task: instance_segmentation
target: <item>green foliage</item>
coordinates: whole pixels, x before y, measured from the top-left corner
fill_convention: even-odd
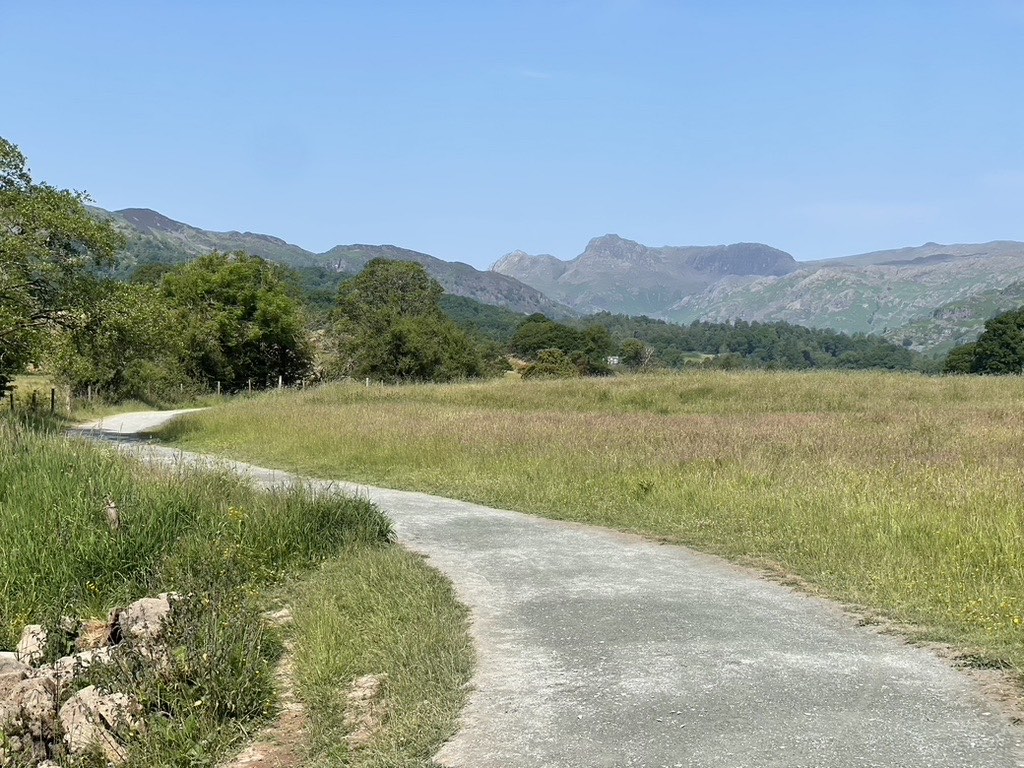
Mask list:
[[[75,326],[81,308],[88,303],[89,289],[88,270],[94,265],[112,262],[122,239],[111,226],[90,216],[84,205],[85,195],[31,181],[24,156],[15,145],[0,136],[0,386],[38,354],[41,342],[54,327]]]
[[[166,638],[170,651],[165,663],[157,665],[117,648],[114,665],[95,665],[86,681],[134,694],[145,710],[146,729],[132,740],[129,766],[213,766],[226,747],[239,741],[272,711],[274,697],[271,672],[278,645],[264,627],[262,592],[349,548],[373,548],[391,538],[390,522],[367,501],[333,496],[313,496],[301,490],[260,493],[233,476],[182,471],[158,475],[112,452],[7,419],[0,421],[0,506],[0,538],[4,544],[0,567],[0,650],[12,649],[25,623],[41,623],[54,629],[65,615],[81,619],[101,616],[140,597],[173,590],[186,598],[175,605]],[[111,532],[103,512],[112,500],[120,511],[121,527]]]
[[[443,313],[439,305],[443,288],[419,264],[375,259],[356,277],[342,284],[339,290],[333,332],[337,354],[333,372],[345,376],[368,377],[389,382],[414,381],[445,381],[480,376],[484,369],[484,363],[477,345]]]
[[[807,328],[783,322],[761,323],[738,320],[731,323],[694,322],[686,326],[649,318],[599,313],[579,322],[582,326],[597,325],[604,326],[621,345],[633,338],[650,347],[661,363],[669,367],[678,368],[693,362],[695,353],[702,355],[731,355],[737,357],[741,367],[789,369],[840,368],[846,369],[875,368],[910,371],[919,365],[920,356],[910,350],[881,338],[859,334],[853,336],[829,330]]]
[[[943,365],[942,373],[951,374],[968,374],[972,373],[976,350],[976,343],[972,342],[954,348],[949,352]]]
[[[630,370],[635,372],[653,364],[654,358],[654,349],[637,339],[627,339],[622,345],[620,358],[622,363]]]
[[[211,387],[218,381],[229,390],[242,390],[251,378],[254,386],[260,388],[275,384],[280,375],[287,382],[298,381],[312,369],[312,350],[304,318],[287,269],[239,251],[233,254],[214,253],[197,259],[166,274],[161,281],[161,293],[175,308],[183,346],[183,365],[192,379]]]
[[[536,312],[522,321],[508,345],[512,351],[534,362],[541,363],[540,357],[542,352],[559,351],[576,366],[576,375],[603,375],[611,372],[605,360],[614,347],[611,337],[605,327],[595,324],[581,330],[556,322]],[[550,372],[543,375],[553,375],[560,365],[549,353],[548,360],[542,364],[542,369]]]
[[[578,366],[561,349],[553,348],[538,351],[533,362],[529,363],[522,371],[523,379],[546,378],[567,378],[580,376],[581,372]]]
[[[954,366],[962,366],[967,355],[971,355],[970,372],[974,373],[1003,375],[1024,373],[1024,307],[995,316],[985,323],[985,330],[974,344],[965,351],[963,347],[951,354]],[[947,371],[950,364],[947,358]]]
[[[88,385],[109,401],[136,400],[153,405],[176,402],[195,393],[195,385],[187,378],[181,360],[184,355],[179,326],[171,304],[150,285],[107,282],[98,286],[94,300],[84,312],[82,322],[56,339],[50,365],[58,381],[74,392],[83,392]]]
[[[441,307],[447,316],[468,333],[501,345],[507,346],[524,320],[524,315],[502,307],[492,306],[470,298],[446,293],[441,299]]]

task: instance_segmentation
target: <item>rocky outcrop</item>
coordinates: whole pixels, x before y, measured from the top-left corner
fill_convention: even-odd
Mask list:
[[[42,625],[25,626],[15,652],[0,652],[0,767],[33,765],[45,767],[52,756],[63,754],[77,755],[99,749],[109,764],[120,764],[126,759],[125,735],[141,727],[141,708],[129,692],[105,691],[94,685],[83,685],[89,672],[98,666],[129,661],[133,655],[136,663],[153,665],[167,659],[168,651],[161,642],[178,597],[170,592],[151,598],[142,598],[104,618],[81,622],[62,618],[56,631],[66,635],[62,640],[80,650],[48,662],[48,633]]]
[[[580,311],[606,311],[658,315],[671,305],[727,276],[742,275],[784,275],[797,269],[797,263],[790,254],[760,243],[739,243],[730,245],[650,247],[615,235],[606,235],[591,240],[581,255],[564,263],[548,255],[534,256],[518,251],[508,254],[493,265],[492,270],[515,278]]]
[[[125,761],[128,752],[120,740],[125,734],[140,727],[141,710],[137,702],[124,693],[105,693],[92,686],[87,686],[70,697],[58,712],[64,742],[70,754],[77,755],[98,748],[110,763],[119,764]]]

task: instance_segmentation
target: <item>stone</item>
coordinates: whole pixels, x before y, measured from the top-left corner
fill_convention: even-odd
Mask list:
[[[383,685],[386,675],[371,675],[361,676],[355,680],[346,696],[346,704],[343,722],[349,731],[346,737],[346,741],[350,749],[355,750],[367,746],[382,724],[385,713],[382,700]]]
[[[92,666],[96,664],[110,664],[113,659],[113,650],[109,647],[100,648],[82,651],[60,658],[52,665],[45,665],[39,669],[54,673],[59,686],[66,687],[83,674]]]
[[[34,624],[25,627],[15,650],[18,660],[30,665],[35,666],[41,662],[44,656],[47,642],[47,634],[42,625]]]
[[[56,679],[53,675],[37,673],[34,677],[24,679],[15,685],[6,700],[0,702],[0,723],[5,723],[8,731],[12,733],[26,734],[38,740],[49,738],[53,734],[56,714],[57,688]]]
[[[152,641],[159,637],[170,614],[172,602],[178,597],[172,593],[162,593],[156,598],[143,598],[134,602],[118,613],[117,620],[122,637],[136,641]]]
[[[263,617],[266,622],[272,626],[277,627],[283,627],[293,623],[293,617],[291,611],[288,607],[284,607],[276,611],[263,613]]]
[[[72,696],[60,709],[59,718],[63,730],[65,743],[70,753],[76,755],[98,746],[108,761],[116,765],[124,762],[128,752],[117,736],[129,730],[138,730],[140,726],[140,707],[131,697],[122,693],[103,693],[94,686],[88,686]]]
[[[0,702],[7,700],[17,684],[28,677],[32,671],[31,667],[18,660],[16,654],[12,652],[2,652],[0,656]]]

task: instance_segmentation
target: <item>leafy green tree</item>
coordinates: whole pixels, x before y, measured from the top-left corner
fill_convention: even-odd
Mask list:
[[[579,366],[559,348],[539,350],[534,361],[526,365],[521,374],[524,379],[547,378],[570,378],[582,375]]]
[[[174,308],[182,339],[185,371],[193,379],[211,388],[218,381],[229,390],[241,390],[251,380],[254,386],[261,388],[275,384],[279,376],[289,383],[302,379],[312,368],[312,348],[301,307],[292,287],[287,269],[241,251],[232,254],[214,253],[197,259],[166,274],[160,282],[160,290]]]
[[[595,324],[581,330],[556,322],[539,313],[535,313],[523,320],[509,344],[511,350],[529,360],[538,361],[540,352],[555,349],[559,350],[576,365],[581,375],[605,375],[612,372],[605,360],[615,345],[607,329],[602,325]]]
[[[975,343],[971,371],[975,373],[988,374],[1024,374],[1024,307],[997,315],[985,323],[985,329]]]
[[[38,355],[42,343],[54,328],[75,327],[92,288],[88,270],[94,266],[113,263],[115,254],[123,241],[111,225],[91,217],[85,207],[86,195],[32,181],[24,156],[14,144],[0,137],[0,386]]]
[[[943,366],[943,373],[952,374],[968,374],[972,373],[976,348],[976,344],[972,342],[958,346],[951,350],[947,356]]]
[[[366,377],[392,382],[448,381],[480,376],[485,366],[477,345],[443,313],[440,302],[444,289],[419,264],[376,259],[367,264],[360,274],[340,286],[334,317],[334,337],[337,353],[333,373],[347,376]]]
[[[99,286],[81,322],[75,327],[57,337],[50,362],[56,377],[75,391],[82,391],[90,385],[105,398],[114,401],[133,399],[155,405],[174,402],[194,393],[194,384],[187,378],[182,364],[183,350],[178,324],[168,301],[152,286],[108,282]]]

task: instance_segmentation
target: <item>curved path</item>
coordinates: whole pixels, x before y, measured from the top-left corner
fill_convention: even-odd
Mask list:
[[[569,524],[422,494],[296,478],[288,474],[137,442],[127,446],[152,460],[214,462],[268,485],[302,482],[367,496],[391,515],[400,540],[447,575],[472,613],[478,666],[460,731],[435,758],[441,765],[462,768],[688,767],[712,768],[1017,768],[1024,766],[1023,731],[1009,724],[981,695],[971,680],[928,652],[858,626],[835,605],[797,593],[713,557],[593,527]],[[100,432],[115,437],[151,429],[175,414],[164,412],[107,418]]]

